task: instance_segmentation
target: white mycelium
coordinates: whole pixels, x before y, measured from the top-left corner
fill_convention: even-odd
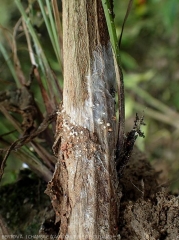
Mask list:
[[[94,133],[96,125],[102,125],[102,124],[106,125],[109,114],[112,116],[114,113],[114,101],[113,97],[111,93],[115,88],[115,72],[113,60],[113,55],[112,51],[111,44],[106,45],[108,46],[98,46],[94,52],[93,50],[93,54],[86,79],[87,79],[86,86],[87,84],[87,98],[84,103],[80,107],[72,106],[65,107],[66,113],[70,116],[71,122],[88,129]],[[64,95],[64,106],[67,105],[65,99]]]

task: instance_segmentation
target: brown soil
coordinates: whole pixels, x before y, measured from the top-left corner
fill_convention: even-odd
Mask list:
[[[120,214],[119,227],[119,232],[122,240],[175,240],[179,239],[179,208],[178,197],[169,194],[166,189],[159,187],[157,181],[158,175],[151,166],[146,159],[144,155],[135,150],[128,165],[125,170],[123,176],[120,181],[123,187],[123,196],[121,200]]]

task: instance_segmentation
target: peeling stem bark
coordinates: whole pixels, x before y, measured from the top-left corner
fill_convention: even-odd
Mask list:
[[[117,126],[116,122],[114,93],[115,85],[115,72],[112,52],[102,5],[100,0],[65,0],[63,3],[63,43],[64,65],[64,90],[63,94],[64,98],[62,111],[58,113],[56,131],[56,140],[54,146],[58,159],[53,179],[49,182],[47,192],[51,198],[53,206],[56,212],[56,221],[60,221],[59,239],[77,239],[81,240],[88,239],[92,240],[99,239],[117,239],[117,224],[119,212],[120,192],[118,183],[114,155],[115,157],[115,153]]]

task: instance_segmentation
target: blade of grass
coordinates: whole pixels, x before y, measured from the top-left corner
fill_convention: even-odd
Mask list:
[[[151,106],[159,110],[159,111],[169,115],[172,116],[178,117],[178,114],[173,110],[169,107],[167,106],[163,103],[152,96],[144,90],[139,87],[137,85],[133,87],[132,90],[134,92],[140,97],[147,103]]]
[[[62,71],[62,75],[63,73],[63,51],[62,53],[63,45],[63,39],[62,34],[63,36],[62,30],[62,26],[59,13],[58,7],[57,0],[52,0],[53,14],[54,14],[56,26],[58,38],[58,43],[60,47],[60,56]]]
[[[15,129],[20,133],[22,133],[22,130],[18,121],[15,119],[14,118],[7,110],[4,106],[1,105],[0,108],[0,110],[8,121],[12,124]]]
[[[35,56],[31,43],[31,41],[28,30],[27,29],[26,25],[23,19],[22,23],[26,38],[29,52],[31,62],[32,66],[36,66],[39,64],[36,63]]]
[[[46,58],[43,50],[40,43],[34,28],[33,27],[30,21],[30,19],[27,15],[20,1],[21,0],[15,0],[15,2],[21,14],[23,19],[25,22],[32,37],[35,44],[36,44],[36,48],[39,50],[37,52],[39,56],[39,59],[38,59],[42,70],[45,76],[45,69],[42,63],[43,62],[45,66],[49,65],[47,64],[47,60]],[[42,61],[42,62],[40,61],[41,59]]]
[[[21,17],[17,22],[14,28],[13,32],[12,47],[13,56],[13,60],[15,67],[17,75],[21,85],[25,85],[26,81],[26,79],[21,68],[21,66],[17,53],[17,51],[16,38],[19,27],[22,21]]]
[[[15,0],[15,2],[21,14],[23,19],[25,22],[32,37],[33,41],[35,45],[36,51],[39,57],[38,60],[41,67],[41,69],[44,75],[45,76],[47,72],[50,73],[50,68],[47,59],[45,55],[42,47],[39,40],[35,30],[31,22],[29,17],[27,15],[24,9],[22,4],[21,4],[20,0]],[[52,75],[51,77],[53,78]]]
[[[48,182],[51,178],[52,176],[52,172],[36,157],[35,153],[31,152],[29,148],[30,147],[24,146],[23,145],[19,151],[15,151],[15,153],[20,154],[21,158],[20,158],[22,162],[26,163],[34,172],[42,177],[43,177],[44,180]],[[16,139],[7,149],[4,157],[0,165],[0,181],[4,173],[4,170],[6,162],[11,152],[12,151],[13,151],[18,140]],[[7,142],[8,141],[4,141],[5,145]]]
[[[50,1],[46,0],[47,7],[50,21],[51,25],[51,27],[53,35],[54,43],[57,55],[58,62],[61,69],[60,51],[60,47],[59,45],[57,31],[55,22],[52,12],[52,7],[50,5]]]
[[[56,89],[54,89],[54,78],[51,69],[49,65],[46,57],[42,47],[40,43],[37,35],[31,23],[30,19],[27,15],[20,1],[21,0],[15,0],[17,6],[26,24],[31,36],[33,40],[34,45],[38,56],[38,62],[40,66],[44,77],[42,77],[43,81],[45,80],[47,84],[48,94],[49,92],[49,98],[50,98],[54,109],[56,108],[56,104],[54,100],[55,100]],[[59,96],[57,96],[57,99],[59,99]]]
[[[19,81],[15,70],[14,68],[14,64],[12,63],[11,59],[8,54],[4,46],[0,43],[0,50],[8,66],[13,77],[15,81],[17,86],[20,87]]]
[[[53,171],[54,171],[54,169],[55,161],[51,161],[54,160],[54,156],[53,156],[47,152],[47,150],[39,144],[34,141],[31,142],[33,148],[34,148],[35,151],[42,160],[43,162],[48,168],[49,169]]]
[[[179,129],[179,123],[177,121],[173,121],[173,119],[177,119],[179,117],[177,116],[171,117],[171,115],[164,114],[160,112],[150,108],[151,107],[146,107],[145,110],[145,115],[147,115],[153,119],[157,120],[164,123],[169,124],[169,125],[178,129]],[[138,111],[144,111],[144,106],[145,105],[141,104],[135,102],[134,108]]]
[[[38,0],[38,1],[42,15],[48,32],[48,36],[49,35],[53,48],[57,58],[58,55],[55,44],[54,40],[53,31],[50,24],[48,17],[46,13],[45,6],[44,8],[44,3],[40,0]]]
[[[35,154],[30,151],[26,146],[25,147],[24,145],[20,151],[19,150],[20,156],[21,161],[27,164],[34,172],[42,177],[47,183],[52,177],[52,172],[43,164],[40,161],[35,155]]]

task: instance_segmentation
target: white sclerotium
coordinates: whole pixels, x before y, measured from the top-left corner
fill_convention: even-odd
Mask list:
[[[55,113],[58,115],[62,114],[61,113],[59,110]],[[64,112],[64,109],[61,111]]]
[[[91,60],[91,64],[89,67],[88,75],[86,77],[87,81],[87,85],[88,97],[84,102],[83,106],[77,108],[72,105],[72,103],[69,107],[68,101],[64,98],[64,108],[66,109],[66,113],[70,116],[71,122],[76,122],[77,125],[88,129],[89,130],[94,132],[94,128],[100,125],[107,123],[108,116],[113,116],[115,111],[114,108],[114,100],[110,92],[111,90],[115,88],[115,71],[113,59],[113,55],[112,50],[110,42],[107,46],[98,46],[94,52],[93,50],[93,57]]]
[[[104,122],[103,120],[99,118],[97,121],[98,124],[102,125]]]

